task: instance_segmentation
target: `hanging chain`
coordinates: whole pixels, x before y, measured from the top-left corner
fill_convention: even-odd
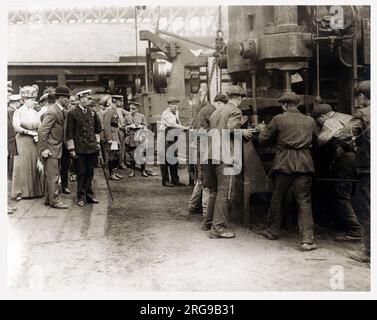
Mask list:
[[[220,5],[218,8],[218,21],[215,42],[215,48],[216,50],[213,55],[214,59],[212,64],[211,69],[208,80],[208,87],[205,98],[207,98],[209,95],[210,86],[212,82],[215,71],[216,73],[216,93],[221,93],[221,70],[219,67],[219,60],[220,54],[224,48],[225,44],[223,40],[222,24],[221,7]],[[220,75],[220,80],[219,78]]]

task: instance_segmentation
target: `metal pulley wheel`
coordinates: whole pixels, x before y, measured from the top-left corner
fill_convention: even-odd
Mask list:
[[[218,65],[220,69],[227,69],[227,55],[225,54],[220,54],[218,58]]]
[[[157,93],[164,93],[164,92],[167,87],[168,81],[167,82],[168,72],[167,63],[162,61],[154,61],[153,64],[153,82],[155,89]]]
[[[141,79],[139,77],[135,77],[135,85],[136,93],[141,93]]]

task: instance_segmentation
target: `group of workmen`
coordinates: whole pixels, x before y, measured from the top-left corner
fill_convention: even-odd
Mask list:
[[[192,129],[204,131],[217,130],[221,136],[225,130],[242,133],[243,140],[257,139],[260,144],[277,144],[278,149],[273,165],[271,175],[275,182],[268,215],[268,226],[260,234],[273,241],[281,236],[282,205],[289,189],[293,192],[298,207],[298,224],[301,250],[308,251],[316,249],[311,197],[312,180],[315,172],[311,149],[315,147],[329,149],[336,179],[334,194],[336,206],[349,230],[342,238],[346,241],[361,241],[364,237],[365,249],[351,256],[358,261],[369,262],[370,252],[370,81],[362,81],[354,92],[359,105],[353,116],[336,112],[327,104],[315,104],[311,116],[299,112],[300,97],[292,91],[284,93],[279,100],[283,112],[273,117],[268,125],[262,123],[256,128],[249,128],[239,107],[246,92],[241,86],[230,85],[225,94],[218,94],[212,103],[203,98],[196,109],[191,127],[183,126],[179,118],[179,99],[171,96],[167,102],[168,106],[163,112],[157,129],[165,135],[172,129],[185,131]],[[97,113],[93,108],[92,90],[88,89],[77,92],[74,99],[69,88],[61,86],[47,94],[48,102],[42,114],[36,114],[40,121],[33,130],[22,128],[22,121],[17,123],[17,137],[28,137],[38,145],[38,156],[43,164],[45,204],[58,209],[69,208],[59,197],[59,163],[64,154],[75,161],[75,169],[77,176],[77,204],[81,207],[88,203],[98,203],[93,190],[93,173],[97,161],[107,164],[111,180],[118,180],[122,178],[117,169],[124,168],[125,140],[130,157],[131,169],[130,178],[135,176],[136,163],[139,167],[143,177],[154,174],[145,168],[145,164],[136,162],[134,153],[136,148],[145,141],[137,131],[148,128],[144,115],[138,112],[139,103],[131,100],[129,104],[130,111],[124,110],[122,96],[104,94],[100,101],[100,108]],[[233,166],[234,142],[235,135],[230,134],[230,143],[220,145],[227,152],[213,152],[211,141],[206,152],[206,159],[200,158],[201,162],[196,165],[196,181],[189,204],[189,212],[202,210],[203,216],[202,229],[209,231],[209,238],[234,238],[236,234],[228,228],[229,197],[232,175],[226,171]],[[163,186],[168,187],[180,186],[177,162],[161,161],[160,166]],[[356,178],[357,173],[361,209],[357,216],[351,202],[352,181]],[[159,156],[166,160],[167,150],[177,140],[167,141]],[[19,95],[8,95],[10,106],[17,106],[13,101],[22,99]],[[33,107],[29,102],[22,112],[29,117]],[[23,96],[24,101],[34,98],[29,88]],[[9,123],[9,111],[8,107],[8,142],[10,138]],[[8,159],[13,156],[8,143]],[[12,195],[21,199],[22,195],[17,194],[16,190]],[[16,111],[17,120],[23,114]],[[62,192],[70,193],[65,185]],[[196,148],[200,150],[199,139]]]
[[[314,104],[311,116],[302,113],[298,108],[300,104],[300,97],[292,91],[284,93],[279,100],[283,112],[272,118],[267,126],[263,122],[253,129],[245,127],[245,121],[239,106],[245,92],[240,86],[230,86],[225,95],[221,94],[216,96],[213,103],[203,103],[195,115],[192,127],[196,129],[212,130],[217,129],[221,133],[225,129],[231,130],[240,129],[245,140],[255,139],[262,145],[275,144],[278,148],[270,174],[275,184],[268,214],[268,226],[259,233],[270,240],[278,239],[281,233],[283,203],[289,191],[293,194],[297,204],[300,247],[301,251],[309,251],[317,248],[314,235],[311,188],[315,170],[311,149],[326,149],[331,159],[335,184],[333,196],[335,208],[346,226],[348,232],[339,236],[336,240],[364,242],[364,249],[349,256],[357,261],[370,262],[370,81],[362,81],[355,90],[358,107],[353,116],[333,111],[329,104]],[[189,204],[189,212],[202,211],[203,217],[202,230],[209,230],[209,238],[232,238],[236,235],[228,227],[229,196],[231,185],[231,175],[225,173],[225,169],[234,165],[232,158],[224,156],[217,157],[212,151],[209,143],[208,159],[197,166],[197,180]],[[360,208],[357,216],[351,202],[352,184],[358,178],[358,196]],[[232,143],[220,146],[231,150],[222,154],[234,154],[234,140]]]

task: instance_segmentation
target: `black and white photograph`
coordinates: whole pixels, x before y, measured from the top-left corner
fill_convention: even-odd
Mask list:
[[[7,138],[7,161],[3,156],[2,244],[5,266],[5,295],[14,298],[73,293],[85,298],[93,294],[115,294],[119,297],[145,297],[174,299],[189,294],[235,294],[236,299],[248,299],[259,293],[274,293],[281,299],[295,293],[339,293],[372,294],[371,256],[371,110],[372,4],[318,2],[314,3],[232,2],[188,2],[66,1],[13,1],[3,5],[6,31],[2,38],[4,66],[1,81],[7,106],[7,131],[3,130],[3,143]],[[206,308],[207,315],[217,310]]]

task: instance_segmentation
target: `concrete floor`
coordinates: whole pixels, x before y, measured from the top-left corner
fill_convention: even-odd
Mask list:
[[[110,182],[116,199],[112,202],[109,198],[102,173],[97,169],[94,183],[100,205],[88,205],[82,209],[75,205],[72,195],[62,197],[70,205],[70,210],[56,210],[44,206],[42,199],[24,200],[16,204],[18,212],[9,216],[8,275],[9,286],[13,289],[48,291],[76,290],[80,291],[97,290],[112,292],[124,291],[331,291],[331,268],[338,265],[344,272],[344,291],[367,291],[370,287],[370,267],[350,260],[347,255],[354,245],[336,243],[324,235],[319,236],[318,243],[320,248],[315,251],[303,253],[298,250],[298,240],[294,235],[277,241],[269,241],[239,225],[231,225],[238,236],[234,239],[208,239],[207,232],[201,231],[200,215],[187,216],[187,206],[191,187],[162,188],[159,176],[143,178],[139,174],[132,180],[126,177],[120,182]],[[72,183],[71,192],[76,187]],[[187,175],[183,181],[187,183]]]

